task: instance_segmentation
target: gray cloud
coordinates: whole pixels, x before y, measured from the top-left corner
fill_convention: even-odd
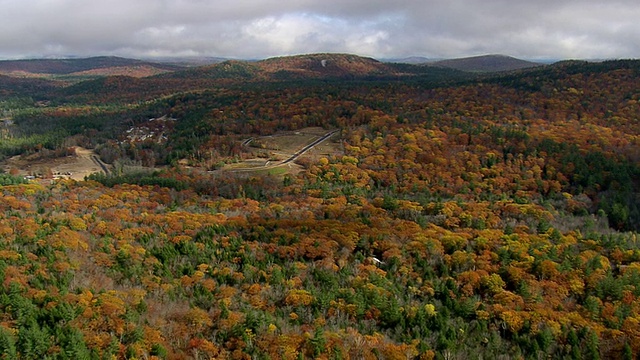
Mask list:
[[[116,55],[137,57],[154,56],[219,56],[253,58],[312,52],[346,52],[377,57],[420,55],[430,57],[458,57],[491,53],[501,53],[526,58],[640,58],[640,26],[637,21],[640,11],[637,0],[615,0],[606,2],[591,0],[345,0],[108,0],[0,0],[0,58],[78,55]]]

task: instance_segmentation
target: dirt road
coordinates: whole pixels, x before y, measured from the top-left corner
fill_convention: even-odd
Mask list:
[[[76,162],[67,164],[71,170],[68,171],[72,173],[71,178],[78,180],[84,179],[84,177],[97,172],[104,172],[105,174],[109,174],[109,170],[106,164],[102,162],[93,150],[77,147],[76,150]],[[63,166],[59,166],[57,171],[63,174],[63,171],[58,170]]]

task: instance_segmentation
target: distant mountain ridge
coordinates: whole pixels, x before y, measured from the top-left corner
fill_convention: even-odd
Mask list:
[[[315,80],[326,81],[371,81],[384,80],[417,81],[430,84],[449,85],[469,80],[486,73],[535,67],[542,65],[504,56],[487,56],[417,64],[397,62],[389,63],[351,54],[329,53],[311,54],[277,57],[257,61],[251,60],[229,60],[203,66],[178,65],[114,57],[97,57],[82,59],[45,59],[0,61],[0,75],[10,75],[0,77],[0,86],[5,94],[22,94],[28,89],[41,89],[58,88],[66,96],[76,96],[83,99],[94,93],[102,93],[114,98],[132,98],[144,88],[154,89],[153,93],[163,94],[176,89],[207,88],[229,84],[241,84],[249,82],[270,82]],[[135,78],[145,78],[144,82],[137,82]],[[36,79],[45,81],[35,82]]]
[[[409,56],[411,57],[397,58],[384,58],[379,60],[386,63],[394,63],[413,64],[417,65],[418,64],[432,63],[433,62],[441,60],[439,59],[434,59],[425,57],[417,56]]]
[[[70,76],[84,76],[95,77],[121,75],[133,77],[144,77],[167,73],[178,72],[177,77],[202,75],[210,78],[229,79],[236,77],[247,79],[266,80],[291,80],[307,78],[336,78],[379,77],[407,75],[406,70],[413,74],[422,72],[422,70],[410,69],[398,65],[417,66],[421,67],[425,65],[469,72],[492,72],[509,71],[543,65],[503,55],[488,55],[436,61],[432,59],[417,56],[400,59],[388,59],[381,61],[371,58],[351,54],[329,53],[319,53],[289,56],[275,57],[257,61],[241,60],[226,60],[222,58],[203,58],[196,61],[185,59],[182,63],[178,58],[150,60],[140,60],[109,56],[103,56],[86,58],[11,60],[0,61],[0,74],[19,77]]]
[[[0,61],[0,74],[10,75],[13,74],[26,76],[30,74],[39,75],[55,75],[86,74],[107,76],[111,75],[127,73],[127,69],[143,69],[152,75],[161,72],[180,70],[182,67],[174,65],[118,57],[106,56],[95,57],[74,59],[41,59],[19,60],[8,60]],[[110,69],[121,69],[114,72]],[[135,71],[131,70],[128,73],[135,73]]]
[[[545,64],[527,61],[504,55],[483,55],[477,56],[444,60],[429,63],[430,66],[446,67],[463,71],[476,72],[495,72],[510,71],[541,66]]]
[[[276,57],[256,61],[228,60],[223,62],[162,75],[173,78],[192,78],[198,76],[206,78],[225,80],[241,79],[248,80],[264,80],[339,79],[372,78],[383,78],[413,76],[433,72],[435,68],[466,72],[501,72],[530,68],[545,65],[502,55],[490,55],[458,59],[436,61],[418,57],[381,61],[371,58],[351,54],[331,53],[310,54]]]
[[[256,64],[262,71],[273,74],[278,77],[289,77],[294,78],[303,77],[343,77],[393,75],[396,73],[395,69],[375,59],[349,54],[340,54],[323,53],[317,54],[291,56],[271,58],[257,62]]]
[[[191,78],[198,77],[214,79],[228,80],[280,81],[289,80],[316,79],[348,79],[372,77],[400,76],[402,72],[398,68],[371,58],[348,54],[321,53],[319,54],[297,55],[271,58],[258,61],[229,60],[221,63],[180,71],[169,74],[161,75],[162,77],[175,78]]]
[[[164,57],[142,58],[143,60],[154,63],[164,64],[171,65],[175,65],[181,67],[191,67],[206,66],[223,62],[234,59],[219,57],[194,56],[182,57],[175,57],[168,56]]]
[[[62,85],[58,93],[66,98],[81,102],[90,102],[98,98],[102,101],[131,101],[140,97],[141,92],[148,99],[177,91],[192,91],[196,89],[203,90],[228,86],[245,86],[251,83],[303,82],[309,81],[332,82],[353,81],[419,81],[425,84],[451,84],[469,80],[477,75],[452,69],[406,64],[386,64],[374,59],[347,54],[311,54],[273,58],[257,61],[230,60],[216,64],[198,67],[188,67],[175,71],[142,78],[134,78],[130,76],[108,76],[88,78],[79,82],[73,79],[68,86]]]

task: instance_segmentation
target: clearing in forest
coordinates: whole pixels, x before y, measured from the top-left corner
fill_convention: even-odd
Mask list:
[[[339,130],[329,130],[318,127],[311,127],[295,131],[278,133],[273,135],[246,139],[243,144],[260,155],[256,158],[248,159],[243,161],[226,165],[223,170],[240,171],[250,171],[269,170],[282,167],[289,170],[284,172],[294,173],[300,170],[299,162],[308,159],[316,160],[322,157],[329,157],[343,153]]]

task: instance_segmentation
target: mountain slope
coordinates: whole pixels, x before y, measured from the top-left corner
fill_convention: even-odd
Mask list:
[[[49,94],[59,88],[55,82],[42,79],[20,78],[16,78],[8,76],[0,75],[0,97],[21,96],[34,97],[38,97],[45,94]]]
[[[431,63],[438,60],[425,57],[417,56],[410,56],[412,57],[398,58],[390,58],[380,59],[382,62],[387,63],[392,63],[413,64],[415,65],[420,64]]]
[[[178,78],[184,79],[193,78],[252,81],[271,81],[317,79],[349,79],[371,77],[385,77],[402,75],[392,66],[373,59],[347,54],[311,54],[271,58],[255,62],[231,60],[217,64],[180,71],[170,74],[161,75],[161,77]]]
[[[445,60],[434,62],[429,65],[433,66],[451,68],[464,71],[477,72],[495,72],[508,71],[542,66],[542,64],[527,61],[503,55],[485,55],[481,56]]]
[[[257,65],[265,72],[277,78],[321,78],[325,77],[342,78],[365,76],[380,76],[397,75],[393,68],[374,59],[347,54],[312,54],[310,55],[303,55],[273,58],[258,62]]]
[[[221,80],[225,79],[232,80],[253,80],[261,77],[260,70],[255,64],[245,61],[230,60],[220,63],[192,68],[169,74],[165,74],[158,76],[161,78],[188,79],[216,79]]]
[[[139,60],[116,57],[108,57],[95,57],[79,59],[46,59],[24,60],[12,60],[0,61],[0,74],[28,76],[33,74],[42,75],[67,75],[78,73],[91,72],[92,75],[110,75],[110,69],[115,68],[121,69],[126,68],[144,67],[156,69],[155,72],[164,71],[162,72],[179,70],[181,67],[173,65],[148,62]]]

